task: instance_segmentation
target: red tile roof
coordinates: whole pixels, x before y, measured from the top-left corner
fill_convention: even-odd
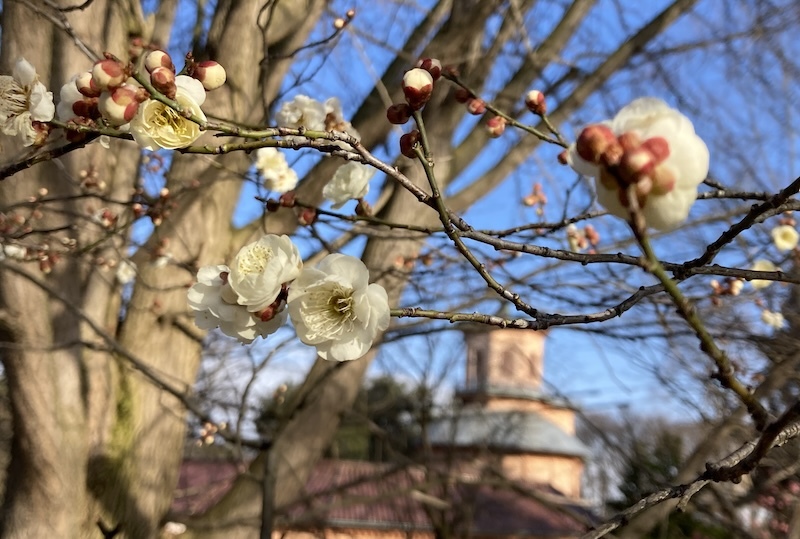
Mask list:
[[[443,516],[458,526],[457,535],[469,535],[476,538],[493,536],[560,537],[578,536],[587,527],[566,513],[578,514],[585,522],[592,519],[581,507],[552,501],[557,493],[548,487],[535,487],[504,482],[498,486],[452,481],[445,493],[441,478],[426,478],[426,471],[420,466],[407,467],[358,461],[326,460],[316,466],[308,482],[304,499],[278,512],[281,516],[276,524],[286,529],[354,528],[390,530],[431,530],[431,515]],[[179,514],[197,514],[216,503],[232,485],[241,467],[229,462],[193,460],[184,462],[172,510]]]

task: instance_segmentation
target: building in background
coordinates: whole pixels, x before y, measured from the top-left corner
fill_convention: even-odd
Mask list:
[[[471,537],[477,539],[531,538],[577,538],[592,524],[592,516],[581,501],[581,476],[588,450],[575,436],[575,409],[542,391],[543,360],[545,333],[507,329],[481,330],[465,331],[467,349],[465,385],[459,390],[450,412],[427,425],[419,457],[407,462],[385,463],[345,460],[323,460],[312,472],[304,499],[278,513],[275,538],[396,538]],[[240,469],[230,463],[192,459],[186,461],[173,508],[175,515],[201,513],[226,493]]]

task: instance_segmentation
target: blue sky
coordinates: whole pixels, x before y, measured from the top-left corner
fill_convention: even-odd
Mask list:
[[[569,138],[585,123],[606,119],[635,96],[659,96],[688,114],[712,151],[712,175],[728,185],[749,189],[775,188],[798,175],[797,139],[790,125],[797,91],[788,74],[784,58],[767,54],[743,39],[723,44],[714,40],[748,26],[759,9],[746,3],[739,8],[708,0],[654,42],[649,51],[691,48],[681,54],[669,54],[658,69],[646,56],[636,59],[634,67],[612,78],[566,125],[560,126]],[[547,342],[546,377],[552,388],[589,409],[610,410],[622,405],[658,414],[666,401],[674,402],[673,388],[664,386],[666,376],[684,389],[691,388],[691,381],[678,370],[670,372],[672,350],[662,338],[644,342],[611,339],[593,331],[604,329],[592,326],[588,331],[565,328],[553,328]],[[341,99],[346,117],[351,116],[393,56],[395,46],[403,40],[430,1],[417,2],[410,12],[398,3],[386,1],[362,5],[350,29],[342,35],[331,55],[302,54],[294,73],[299,78],[312,71],[313,77],[285,88],[285,100],[300,93],[322,100],[335,95]],[[464,215],[475,228],[499,229],[537,221],[536,213],[518,202],[538,180],[550,199],[543,220],[560,220],[569,194],[568,212],[576,212],[591,202],[590,184],[580,181],[573,172],[554,163],[558,149],[545,146],[534,153],[507,181]],[[600,0],[559,61],[544,71],[538,83],[543,88],[571,65],[590,70],[635,27],[669,3],[665,1],[631,3]],[[575,301],[601,301],[602,286],[614,280],[634,286],[653,282],[648,276],[614,267],[602,270],[560,264],[546,274],[547,283],[530,278],[528,294],[537,307],[552,312],[575,312]],[[459,340],[457,332],[446,332],[432,350],[427,339],[408,339],[387,348],[371,370],[372,375],[387,371],[412,379],[428,366],[442,377],[445,389],[459,385],[464,371],[453,359]],[[677,262],[697,256],[706,244],[728,226],[729,220],[719,219],[700,227],[680,230],[658,241],[656,247],[665,258]],[[770,227],[767,223],[746,233],[736,248],[724,252],[717,261],[726,264],[747,264],[746,260],[769,250],[767,237]],[[556,23],[565,1],[540,1],[526,20],[532,45]],[[510,133],[490,144],[486,152],[450,187],[450,191],[471,183],[494,165],[493,159],[519,135]],[[297,379],[307,367],[314,352],[300,348],[275,363],[271,385],[286,376]],[[611,217],[594,222],[608,247],[620,241],[620,249],[637,255],[636,249],[624,241],[631,236],[624,223]],[[242,204],[233,221],[239,225],[258,215],[262,209],[251,198],[258,192],[252,184],[243,191]],[[496,67],[487,92],[499,86],[521,56],[510,47]],[[529,259],[511,262],[500,275],[525,275],[552,262]],[[310,151],[286,154],[301,176],[321,157]],[[653,315],[651,309],[638,308],[608,326],[626,329]],[[790,32],[776,32],[769,38],[790,57],[798,52]],[[713,211],[718,214],[736,205],[728,202],[699,202],[692,215]],[[549,247],[566,248],[566,239],[561,233],[535,241]],[[353,3],[336,0],[330,3],[328,23]],[[433,364],[401,365],[403,356],[434,357]],[[452,130],[458,141],[478,119],[467,118]],[[192,1],[180,3],[178,20],[191,20]],[[743,303],[742,320],[757,322],[759,312]],[[710,279],[693,278],[689,291],[700,294]],[[178,30],[173,37],[172,50],[185,50],[185,36]],[[441,306],[427,304],[409,292],[402,305]],[[376,149],[376,154],[392,160],[396,145]],[[484,286],[474,279],[463,284],[482,294]],[[773,290],[763,299],[775,306],[781,295]],[[371,197],[376,196],[382,177],[375,175]],[[548,95],[552,107],[566,94]],[[496,303],[483,301],[487,313],[497,309]],[[740,61],[732,62],[725,53],[735,50]],[[318,30],[313,40],[329,32],[330,25]],[[763,100],[762,107],[752,107],[754,98]],[[606,306],[623,295],[605,298]],[[693,351],[681,351],[690,362]],[[350,252],[357,253],[360,244],[353,245]],[[690,409],[681,403],[680,414]],[[490,249],[478,249],[489,257]]]

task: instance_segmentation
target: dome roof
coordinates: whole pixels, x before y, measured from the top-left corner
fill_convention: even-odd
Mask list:
[[[553,423],[536,412],[510,411],[491,411],[478,408],[466,408],[456,415],[436,420],[430,425],[428,432],[431,445],[439,447],[479,448],[484,447],[507,452],[550,454],[587,458],[590,453],[587,447],[574,436],[568,434]]]

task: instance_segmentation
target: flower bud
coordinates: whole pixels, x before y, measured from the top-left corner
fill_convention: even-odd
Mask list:
[[[483,115],[486,111],[486,105],[484,101],[479,98],[470,98],[466,103],[466,107],[468,112],[473,115]]]
[[[636,132],[631,131],[621,134],[617,139],[620,145],[624,151],[631,151],[639,149],[642,143],[641,139]]]
[[[433,78],[430,73],[423,69],[419,68],[415,68],[406,72],[403,78],[402,87],[406,100],[411,107],[415,110],[421,109],[428,101],[432,95],[433,87]]]
[[[670,149],[667,141],[662,137],[653,137],[644,141],[640,146],[652,154],[656,163],[660,163],[669,157],[670,153]]]
[[[150,52],[145,59],[145,67],[149,73],[158,67],[165,67],[171,69],[174,73],[175,68],[170,56],[165,52],[161,50],[155,50]]]
[[[150,76],[151,82],[154,88],[170,99],[174,99],[177,91],[174,72],[166,67],[157,67],[151,71]]]
[[[414,110],[406,103],[398,103],[390,106],[387,110],[387,118],[389,122],[395,125],[402,125],[408,122]]]
[[[287,207],[294,207],[296,203],[296,194],[294,190],[283,193],[279,198],[280,206]]]
[[[144,51],[144,40],[140,37],[135,37],[130,40],[129,44],[128,53],[131,61],[135,62],[141,55]]]
[[[75,80],[76,87],[81,94],[89,98],[99,97],[101,93],[101,89],[94,83],[92,72],[88,71],[79,75]]]
[[[457,87],[453,94],[455,100],[459,103],[467,103],[471,99],[475,97],[471,92],[466,89],[462,87]]]
[[[303,208],[298,215],[298,222],[301,226],[305,226],[313,224],[317,218],[317,212],[315,208]]]
[[[101,116],[98,105],[98,98],[84,98],[73,103],[71,108],[73,113],[78,117],[96,120]]]
[[[104,118],[113,126],[119,126],[131,121],[135,115],[139,106],[139,102],[136,97],[136,91],[128,86],[123,86],[116,89],[112,92],[104,92],[99,99],[98,103],[99,109]]]
[[[576,142],[576,149],[579,156],[586,161],[593,164],[599,164],[601,156],[612,146],[619,145],[618,141],[609,127],[599,124],[595,124],[587,127],[582,130]]]
[[[540,90],[530,90],[526,95],[525,100],[525,104],[528,109],[535,114],[541,116],[545,115],[547,111],[545,96]]]
[[[650,175],[655,165],[653,155],[648,151],[642,148],[631,151],[625,151],[619,161],[619,174],[621,178],[628,183],[637,183]]]
[[[560,165],[565,165],[569,164],[569,152],[568,150],[564,150],[558,154],[557,159]]]
[[[429,73],[432,77],[434,82],[438,80],[441,76],[442,71],[442,67],[441,63],[438,59],[432,58],[425,58],[418,61],[416,67],[423,69]]]
[[[206,91],[212,91],[222,86],[226,81],[226,72],[223,66],[214,61],[203,61],[196,65],[193,77],[200,81]]]
[[[335,30],[341,30],[347,25],[346,20],[340,17],[335,19],[333,25]]]
[[[415,147],[418,143],[420,139],[420,134],[418,130],[414,130],[401,136],[400,141],[400,150],[403,156],[413,159],[417,157]]]
[[[101,90],[112,90],[122,85],[127,77],[121,65],[117,61],[109,59],[104,59],[95,63],[92,70],[92,79],[96,87]]]
[[[490,137],[494,138],[498,138],[504,133],[507,123],[506,119],[500,116],[495,116],[486,121],[487,130]]]

